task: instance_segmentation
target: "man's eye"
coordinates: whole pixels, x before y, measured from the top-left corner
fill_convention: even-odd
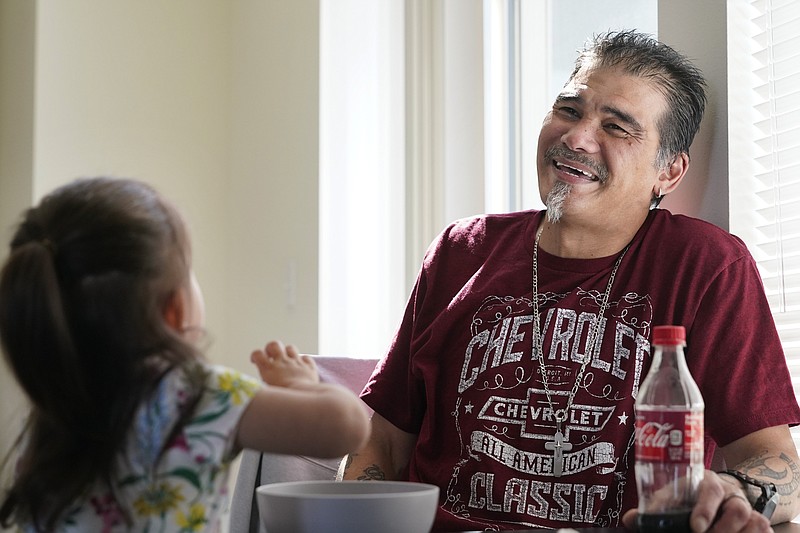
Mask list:
[[[605,128],[613,133],[617,135],[628,135],[628,132],[623,128],[618,125],[613,123],[605,124]]]
[[[579,114],[577,110],[573,108],[564,106],[566,107],[561,107],[557,108],[557,111],[562,114],[573,117],[575,117],[579,116]]]

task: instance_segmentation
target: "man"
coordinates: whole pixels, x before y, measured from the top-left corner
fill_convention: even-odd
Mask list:
[[[634,400],[651,361],[650,343],[653,325],[683,325],[687,332],[686,361],[706,400],[706,468],[718,445],[727,465],[757,480],[706,471],[690,521],[693,531],[769,531],[760,501],[762,481],[774,483],[781,497],[771,523],[789,520],[798,513],[799,460],[788,429],[800,419],[785,361],[754,262],[740,240],[705,222],[655,209],[662,197],[677,188],[689,167],[689,147],[701,121],[706,100],[701,73],[673,49],[634,31],[601,35],[578,59],[574,72],[543,123],[538,143],[538,180],[548,210],[484,216],[455,222],[429,248],[399,331],[361,396],[375,411],[372,436],[366,448],[348,458],[342,475],[348,479],[406,479],[437,484],[442,489],[435,530],[453,530],[634,525],[637,502],[634,468]]]

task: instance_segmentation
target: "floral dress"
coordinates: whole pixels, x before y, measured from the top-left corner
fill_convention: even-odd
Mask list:
[[[218,531],[220,527],[220,516],[227,506],[227,486],[229,465],[239,451],[235,443],[236,430],[241,416],[260,385],[256,379],[225,367],[208,365],[205,387],[188,423],[176,432],[174,428],[179,416],[182,403],[188,399],[190,389],[184,371],[176,370],[165,376],[150,400],[138,410],[127,444],[127,454],[118,458],[118,476],[112,488],[99,484],[69,511],[56,530],[60,532],[106,532],[129,531],[152,533]],[[158,459],[164,443],[173,436],[164,454]],[[134,523],[128,524],[124,517],[123,508]]]

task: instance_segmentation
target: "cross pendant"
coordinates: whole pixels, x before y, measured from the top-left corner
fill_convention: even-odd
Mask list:
[[[564,440],[564,437],[561,431],[557,431],[554,436],[554,440],[550,442],[545,442],[545,449],[553,451],[553,473],[555,477],[560,477],[563,472],[564,461],[563,452],[572,450],[572,444]]]

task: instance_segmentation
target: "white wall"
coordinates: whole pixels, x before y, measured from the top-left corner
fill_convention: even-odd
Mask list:
[[[484,22],[483,1],[444,0],[444,17],[442,23],[443,68],[442,97],[439,103],[442,107],[442,129],[444,196],[443,217],[446,225],[458,218],[479,214],[485,211],[484,188],[485,165],[484,132],[484,57],[483,46]],[[436,229],[436,234],[444,228]]]
[[[34,202],[56,186],[75,177],[103,174],[138,178],[153,183],[169,198],[175,201],[186,217],[194,237],[194,264],[206,294],[210,330],[222,334],[224,311],[224,287],[227,258],[219,252],[226,242],[225,207],[229,169],[229,97],[230,17],[226,4],[216,2],[100,2],[93,0],[76,0],[69,2],[37,2],[34,163],[32,175]]]
[[[319,293],[319,349],[321,354],[344,354],[357,357],[379,357],[384,353],[402,316],[408,294],[405,282],[405,236],[404,49],[404,4],[402,0],[323,0],[321,4],[320,138],[319,225],[320,272]]]
[[[33,112],[34,48],[33,29],[35,25],[35,4],[26,2],[0,2],[0,263],[7,256],[7,244],[11,236],[10,227],[17,218],[19,210],[30,202],[32,195],[32,184],[30,180],[15,178],[30,176],[33,164]],[[0,357],[0,438],[0,462],[21,428],[19,413],[24,409],[25,404],[22,396],[5,363],[5,358]],[[0,471],[0,486],[5,486],[11,471],[7,469]]]
[[[231,83],[231,153],[224,221],[227,226],[226,243],[220,253],[226,255],[228,268],[222,274],[226,281],[226,300],[222,308],[226,314],[225,340],[219,337],[220,346],[213,353],[244,369],[250,369],[247,359],[251,350],[275,336],[295,343],[302,352],[315,353],[317,349],[318,236],[319,101],[319,0],[302,0],[265,2],[261,0],[238,0],[231,3],[233,25],[230,73]]]
[[[691,0],[666,0],[659,2],[658,25],[659,38],[685,54],[702,70],[708,83],[708,102],[702,124],[692,146],[690,168],[678,189],[664,199],[662,206],[673,211],[699,217],[727,230],[729,226],[728,159],[727,41],[726,0],[706,0],[702,2]]]
[[[274,337],[282,337],[310,353],[317,350],[317,312],[318,34],[318,0],[210,2],[190,0],[116,2],[81,0],[62,2],[17,0],[0,3],[0,258],[5,256],[11,226],[21,212],[54,187],[79,176],[102,174],[135,177],[152,183],[177,204],[186,217],[193,235],[195,269],[206,296],[211,359],[250,372],[249,352]],[[4,455],[17,431],[22,400],[5,367],[0,367],[0,454]],[[288,264],[296,264],[296,301],[291,309],[284,304]]]

